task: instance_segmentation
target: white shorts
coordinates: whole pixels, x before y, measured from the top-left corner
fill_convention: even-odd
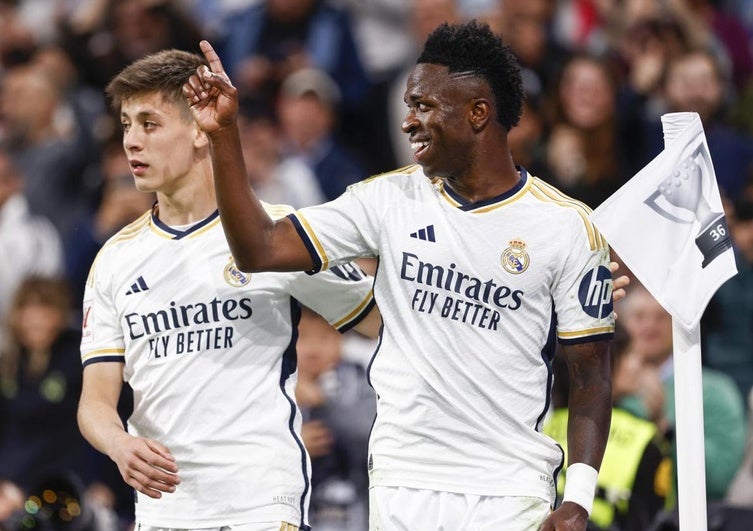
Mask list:
[[[136,521],[133,531],[299,531],[299,527],[289,523],[288,522],[278,522],[238,524],[212,528],[203,528],[181,529],[158,527],[146,525]]]
[[[549,502],[538,497],[510,496],[483,496],[399,487],[371,487],[369,493],[369,531],[538,531],[541,525],[551,511]]]

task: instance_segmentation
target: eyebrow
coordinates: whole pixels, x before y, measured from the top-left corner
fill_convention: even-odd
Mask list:
[[[151,117],[159,116],[157,112],[153,111],[140,111],[133,117],[136,119],[141,119],[139,120],[147,119]],[[120,118],[129,118],[128,114],[122,111],[121,110]]]

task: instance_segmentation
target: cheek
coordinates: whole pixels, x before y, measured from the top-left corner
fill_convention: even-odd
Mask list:
[[[194,153],[190,143],[185,140],[179,140],[174,143],[166,146],[161,152],[165,154],[157,163],[158,169],[163,170],[159,173],[169,176],[181,176],[188,172],[194,163]],[[175,149],[177,145],[180,149]]]

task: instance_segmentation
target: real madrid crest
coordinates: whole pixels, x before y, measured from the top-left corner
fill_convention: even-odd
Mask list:
[[[234,287],[241,287],[247,285],[251,279],[251,274],[240,271],[236,266],[232,256],[228,259],[228,263],[224,269],[224,280],[230,285]]]
[[[510,246],[504,250],[501,256],[501,264],[505,270],[512,274],[519,274],[523,272],[528,268],[530,261],[529,255],[525,249],[526,245],[522,240],[514,239],[509,242]]]

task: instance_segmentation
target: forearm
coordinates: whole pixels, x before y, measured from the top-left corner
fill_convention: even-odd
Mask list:
[[[353,329],[362,335],[369,338],[374,339],[378,338],[382,323],[381,315],[377,307],[375,305],[367,316],[356,325]]]
[[[237,127],[233,125],[214,132],[209,136],[217,200],[223,226],[229,245],[237,266],[243,271],[253,271],[260,265],[257,259],[266,255],[265,248],[271,238],[274,223],[265,211],[248,182]]]
[[[576,355],[581,359],[595,358],[593,362],[569,363],[570,389],[568,407],[568,464],[584,463],[598,470],[604,454],[609,432],[612,406],[611,387],[611,377],[609,373],[608,350],[589,344],[569,348],[579,351]]]
[[[284,271],[307,270],[313,268],[313,262],[290,221],[284,218],[276,221],[272,220],[264,209],[248,182],[237,127],[233,125],[218,130],[209,135],[215,179],[215,187],[220,216],[227,240],[238,268],[248,272],[272,270]]]
[[[82,397],[79,405],[77,417],[80,431],[86,440],[95,448],[104,454],[112,457],[112,451],[118,440],[127,435],[125,428],[115,406],[102,401],[92,400]]]

